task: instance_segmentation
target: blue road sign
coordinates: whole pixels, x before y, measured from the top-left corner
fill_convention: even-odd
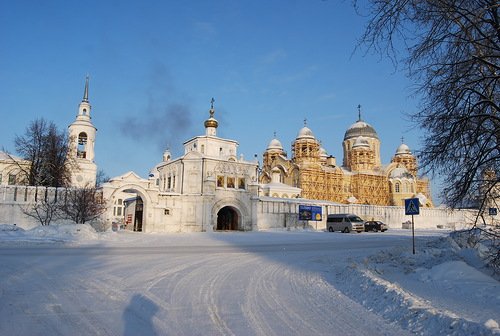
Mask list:
[[[419,215],[419,199],[417,198],[413,198],[409,199],[405,199],[405,215]]]

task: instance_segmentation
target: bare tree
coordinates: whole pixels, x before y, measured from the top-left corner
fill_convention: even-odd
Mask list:
[[[448,204],[454,207],[459,206],[479,195],[486,183],[492,190],[499,184],[500,150],[499,80],[500,76],[500,5],[498,0],[370,0],[368,24],[359,44],[389,57],[398,65],[402,63],[410,76],[416,83],[415,92],[422,98],[419,110],[411,115],[412,121],[426,131],[423,139],[424,147],[418,154],[425,172],[437,173],[446,177],[446,185],[442,193]],[[484,180],[485,171],[495,171],[494,180]],[[363,10],[357,0],[353,0],[359,12]]]
[[[75,188],[67,189],[61,210],[63,218],[71,220],[79,225],[96,219],[106,211],[106,203],[102,196],[102,191],[94,186],[88,185],[82,188]]]
[[[69,174],[71,162],[68,155],[69,145],[69,138],[67,134],[59,131],[53,122],[47,122],[45,119],[41,118],[31,122],[26,129],[24,136],[15,136],[15,146],[17,153],[32,164],[25,166],[17,164],[27,178],[28,185],[37,186],[64,187],[68,185],[70,176]]]
[[[38,189],[34,201],[26,206],[21,208],[22,212],[26,215],[35,219],[43,226],[48,225],[54,220],[60,218],[61,214],[61,205],[60,200],[57,196],[57,189],[55,189],[55,197],[51,195],[49,198],[48,194],[48,190],[46,186],[43,191],[41,189],[39,194]]]
[[[110,177],[107,175],[103,169],[99,169],[97,172],[96,177],[96,186],[99,187],[103,184],[110,181]]]

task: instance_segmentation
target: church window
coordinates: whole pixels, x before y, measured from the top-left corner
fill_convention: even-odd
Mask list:
[[[175,175],[173,175],[172,180],[172,189],[175,189]]]
[[[238,188],[241,189],[245,189],[245,179],[243,178],[239,178],[238,181]]]
[[[159,186],[160,184],[160,180],[158,177],[156,180],[156,186]]]
[[[16,183],[16,175],[14,174],[9,174],[8,183],[10,185],[15,185]]]
[[[170,215],[170,209],[164,209],[164,215]]]
[[[217,176],[217,187],[224,187],[224,176]]]
[[[235,188],[235,181],[234,177],[228,177],[227,180],[227,188]]]
[[[167,184],[167,189],[170,190],[171,188],[172,177],[171,179],[170,175],[167,180],[168,181]]]
[[[401,184],[397,183],[395,185],[395,192],[398,193],[400,192],[400,185]]]
[[[201,145],[201,153],[204,153],[205,148],[204,145]]]
[[[86,115],[87,113],[87,111],[84,107],[83,111],[83,115]]]

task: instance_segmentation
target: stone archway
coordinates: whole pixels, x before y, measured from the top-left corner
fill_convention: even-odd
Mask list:
[[[234,207],[230,206],[225,206],[219,210],[217,214],[217,221],[216,230],[219,231],[236,230],[240,230],[241,217],[238,212]]]
[[[128,230],[139,232],[148,232],[148,220],[151,216],[149,207],[151,203],[149,195],[141,185],[132,183],[125,183],[112,186],[110,184],[102,186],[106,196],[105,197],[110,204],[107,218],[109,218],[114,222],[118,219],[114,215],[115,213],[113,207],[116,203],[123,204],[123,215],[122,215],[124,227]]]

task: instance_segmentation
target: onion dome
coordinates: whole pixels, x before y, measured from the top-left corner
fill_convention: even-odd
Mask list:
[[[374,128],[369,124],[361,120],[358,120],[357,122],[351,125],[348,129],[345,134],[344,139],[345,140],[361,136],[379,139],[377,134]]]
[[[362,148],[360,147],[366,148],[370,148],[370,146],[367,139],[362,136],[358,136],[355,141],[352,148]]]
[[[297,139],[310,138],[314,139],[314,136],[312,132],[308,127],[304,126],[299,132],[297,136]]]
[[[369,124],[365,122],[361,119],[361,107],[362,106],[358,105],[358,121],[350,126],[346,132],[345,133],[344,140],[355,138],[359,136],[367,137],[372,138],[379,139],[377,134],[374,128]]]
[[[214,98],[212,98],[211,103],[211,107],[209,111],[210,115],[209,119],[206,120],[204,124],[205,128],[210,128],[208,127],[216,128],[218,127],[218,123],[216,119],[213,117],[215,112],[215,110],[213,104],[215,102]]]
[[[405,144],[403,143],[397,148],[396,155],[408,154],[412,154],[409,147]]]
[[[211,127],[216,128],[218,127],[218,121],[213,117],[214,111],[212,108],[210,111],[210,118],[205,121],[204,124],[205,128]]]
[[[268,145],[267,150],[283,150],[283,147],[281,143],[278,139],[274,138],[273,138]]]
[[[313,133],[306,125],[306,120],[304,120],[304,127],[301,129],[300,129],[296,139],[305,139],[310,138],[308,139],[313,139],[315,138]]]

